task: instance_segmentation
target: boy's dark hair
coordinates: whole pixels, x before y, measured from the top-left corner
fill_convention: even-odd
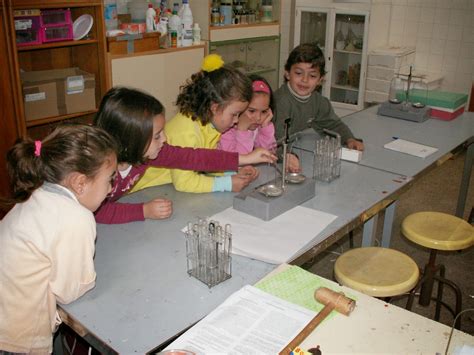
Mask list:
[[[30,138],[19,139],[16,143],[7,153],[7,168],[12,186],[13,198],[15,202],[22,202],[27,200],[33,192],[45,182],[60,184],[71,172],[77,172],[83,174],[92,179],[96,176],[103,164],[113,155],[114,162],[118,146],[114,139],[106,132],[99,128],[87,125],[66,124],[58,127],[41,141],[35,141]]]
[[[252,97],[252,88],[250,79],[238,70],[229,66],[225,65],[220,68],[210,72],[200,71],[192,75],[185,85],[181,86],[180,91],[176,103],[179,109],[180,113],[191,117],[192,120],[199,120],[203,126],[210,122],[213,116],[211,109],[212,103],[217,103],[221,109],[227,106],[230,102],[235,101],[249,102]]]
[[[94,119],[94,125],[104,129],[116,139],[119,145],[118,161],[121,163],[128,163],[132,165],[142,164],[145,160],[144,154],[151,142],[153,133],[153,118],[157,115],[164,113],[164,107],[157,99],[150,95],[135,89],[124,87],[116,87],[109,90],[104,96],[100,105],[99,110]]]
[[[325,67],[325,60],[324,55],[322,51],[316,43],[304,43],[306,44],[301,44],[294,48],[289,55],[286,63],[284,69],[289,72],[294,64],[301,63],[311,63],[313,68],[318,68],[322,77],[326,74]]]
[[[270,109],[274,112],[274,106],[275,108],[274,102],[274,98],[273,91],[270,85],[266,79],[259,75],[255,74],[251,74],[248,76],[252,83],[256,81],[262,81],[266,84],[269,89],[270,93],[270,100],[269,105]]]

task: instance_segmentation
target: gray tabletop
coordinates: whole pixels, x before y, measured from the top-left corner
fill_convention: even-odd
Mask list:
[[[126,197],[122,201],[144,201],[161,196],[173,199],[174,213],[170,220],[137,222],[119,225],[98,225],[98,233],[95,262],[97,273],[97,286],[76,302],[62,307],[95,336],[120,353],[145,352],[159,345],[205,316],[228,296],[246,284],[254,283],[277,266],[233,255],[232,278],[210,289],[199,281],[188,276],[186,272],[185,239],[180,229],[198,216],[203,217],[210,216],[232,205],[233,193],[193,194],[176,192],[170,184],[144,190]],[[404,185],[407,181],[397,175],[343,162],[341,178],[329,183],[316,183],[316,198],[305,203],[304,206],[335,214],[339,217],[302,249],[298,256],[358,218],[366,210]],[[254,184],[258,184],[268,178],[268,167],[263,166],[261,177]]]
[[[435,119],[429,119],[421,123],[408,121],[377,115],[377,106],[375,106],[342,118],[344,122],[350,127],[356,137],[360,137],[364,139],[365,150],[360,164],[377,169],[384,170],[398,174],[414,177],[435,162],[441,157],[469,139],[474,136],[474,112],[465,112],[454,120],[446,121]],[[425,158],[421,158],[385,149],[384,145],[392,141],[395,137],[438,148],[437,152]]]
[[[97,276],[96,287],[71,305],[62,306],[65,310],[92,333],[116,351],[125,354],[147,352],[205,316],[227,297],[246,284],[254,284],[276,266],[233,255],[232,278],[210,289],[204,284],[188,275],[186,271],[185,238],[179,230],[196,217],[211,215],[232,204],[232,193],[208,194],[189,194],[176,192],[171,185],[144,190],[126,197],[123,201],[145,201],[159,196],[168,197],[173,200],[174,210],[173,216],[169,220],[156,221],[150,220],[119,225],[98,225],[98,232],[95,261]]]

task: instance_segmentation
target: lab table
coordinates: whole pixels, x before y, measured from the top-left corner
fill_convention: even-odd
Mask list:
[[[468,189],[474,154],[474,112],[466,112],[451,121],[446,121],[435,119],[429,119],[421,123],[403,120],[385,116],[377,115],[378,106],[374,106],[365,110],[357,112],[342,119],[350,127],[356,137],[363,137],[365,148],[362,159],[358,164],[375,169],[394,173],[417,179],[432,168],[442,163],[451,156],[451,152],[464,144],[467,145],[467,150],[464,167],[463,177],[461,183],[456,212],[457,216],[462,217]],[[425,158],[421,158],[387,149],[383,146],[397,138],[437,148],[436,152]],[[391,233],[396,204],[396,200],[386,206],[383,235],[382,236],[382,246],[388,247],[390,243]],[[362,245],[367,246],[373,243],[375,228],[365,228],[363,238]],[[367,221],[368,225],[377,225],[377,214],[372,220]]]
[[[181,230],[188,221],[195,221],[197,217],[211,216],[232,205],[233,193],[192,194],[176,192],[171,184],[143,190],[124,197],[122,202],[144,202],[160,196],[173,200],[174,213],[170,219],[157,221],[151,220],[118,225],[98,225],[95,262],[97,274],[96,287],[74,303],[60,306],[61,316],[65,322],[100,351],[104,353],[145,353],[168,341],[206,315],[232,293],[247,284],[254,284],[276,266],[233,254],[232,278],[210,289],[204,284],[188,275],[186,271],[185,238]],[[443,158],[449,152],[473,136],[473,114],[465,114],[450,122],[429,120],[424,123],[414,123],[376,115],[376,108],[369,108],[344,119],[357,136],[363,137],[366,149],[360,164],[341,162],[341,177],[329,183],[316,182],[316,196],[301,205],[339,216],[324,231],[317,235],[289,261],[299,266],[359,225],[364,224],[364,245],[371,244],[377,213],[386,208],[382,246],[389,245],[395,202],[399,195],[410,187],[415,177]],[[439,150],[433,155],[423,159],[389,151],[382,146],[394,136],[428,145],[436,146]],[[312,154],[306,151],[299,151],[305,174],[312,177]],[[262,183],[268,177],[263,174],[252,186]]]

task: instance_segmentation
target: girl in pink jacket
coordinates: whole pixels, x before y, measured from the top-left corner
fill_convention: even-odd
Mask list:
[[[274,125],[271,121],[273,116],[272,107],[273,109],[273,93],[268,83],[264,78],[257,76],[251,76],[253,93],[252,99],[248,107],[241,115],[237,124],[221,136],[218,147],[222,150],[247,154],[257,147],[261,147],[270,150],[275,150],[276,146]]]
[[[266,80],[262,77],[255,75],[249,75],[252,82],[253,95],[250,103],[247,108],[240,116],[237,124],[222,135],[218,145],[219,149],[232,152],[236,152],[240,154],[247,154],[251,152],[256,148],[263,148],[276,153],[275,127],[272,122],[274,103],[272,89]],[[288,154],[288,161],[287,170],[294,172],[300,171],[300,166],[298,158],[292,154]]]

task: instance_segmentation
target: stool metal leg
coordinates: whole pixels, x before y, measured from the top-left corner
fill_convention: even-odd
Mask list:
[[[435,320],[439,321],[440,318],[441,302],[443,294],[443,290],[444,282],[438,279],[438,291],[436,299]],[[441,279],[445,279],[445,269],[444,265],[439,265]]]
[[[429,261],[424,270],[423,274],[425,279],[423,283],[422,283],[419,300],[419,304],[423,306],[429,306],[433,289],[434,277],[436,273],[437,269],[435,263],[437,252],[435,249],[431,249]]]

